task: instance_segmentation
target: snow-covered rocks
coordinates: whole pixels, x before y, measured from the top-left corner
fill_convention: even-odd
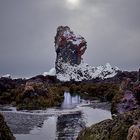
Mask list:
[[[89,64],[83,63],[82,63],[79,65],[72,66],[66,63],[64,63],[62,64],[63,72],[61,73],[56,74],[57,79],[59,79],[61,81],[79,81],[90,80],[98,78],[105,79],[113,77],[116,75],[119,69],[118,67],[113,67],[108,63],[104,66],[93,67],[88,65]],[[44,73],[45,75],[49,75],[49,73]]]
[[[1,78],[9,78],[10,80],[11,76],[10,74],[4,74],[6,75],[2,75]]]
[[[49,75],[50,76],[55,76],[56,75],[56,71],[55,68],[53,68],[48,71],[50,72],[44,72],[43,75],[45,76]]]
[[[69,81],[73,80],[76,81],[91,80],[97,78],[105,79],[108,78],[114,77],[117,73],[118,69],[117,67],[113,67],[108,63],[104,66],[92,67],[85,63],[82,63],[79,65],[72,66],[67,64],[63,64],[63,68],[65,72],[63,73],[61,73],[57,74],[57,78],[61,81]]]

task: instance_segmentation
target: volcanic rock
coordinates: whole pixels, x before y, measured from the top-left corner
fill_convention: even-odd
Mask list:
[[[75,35],[68,26],[60,26],[57,28],[57,32],[55,38],[55,48],[57,56],[56,59],[56,63],[55,67],[56,69],[56,73],[61,73],[63,72],[63,68],[61,66],[63,63],[67,63],[73,66],[76,64],[77,65],[79,65],[80,64],[82,59],[81,57],[84,53],[87,47],[86,46],[86,41],[83,37],[79,35]]]

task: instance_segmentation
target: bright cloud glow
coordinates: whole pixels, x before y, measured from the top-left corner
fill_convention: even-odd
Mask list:
[[[77,6],[79,4],[79,0],[67,0],[68,3],[74,6]]]

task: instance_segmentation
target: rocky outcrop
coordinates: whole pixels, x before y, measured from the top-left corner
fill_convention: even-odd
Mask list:
[[[55,48],[57,56],[56,59],[56,63],[55,67],[56,69],[56,73],[63,73],[63,68],[60,66],[64,63],[68,63],[68,64],[73,66],[75,65],[79,65],[81,62],[81,57],[84,53],[86,49],[86,41],[83,37],[79,35],[75,35],[73,31],[67,26],[60,26],[57,28],[57,32],[55,38]]]
[[[18,96],[16,102],[18,109],[43,109],[54,105],[58,105],[61,101],[63,98],[63,90],[58,90],[58,88],[55,88],[55,85],[49,86],[48,87],[48,83],[46,83],[40,80],[41,79],[36,80],[31,79],[29,80],[28,80],[24,86],[23,90]]]
[[[0,140],[15,140],[15,138],[12,133],[10,129],[7,125],[5,121],[4,120],[3,116],[0,114]]]
[[[129,129],[128,131],[127,140],[140,140],[140,124],[138,123],[134,123]]]
[[[118,94],[114,96],[114,97],[112,101],[112,113],[119,114],[126,113],[124,112],[130,111],[135,109],[140,108],[140,90],[139,86],[140,88],[140,83],[139,81],[133,82],[133,79],[128,78],[124,78],[121,83],[120,86],[120,88]]]
[[[57,83],[57,80],[55,75],[48,75],[47,73],[45,77],[44,75],[46,74],[42,75],[38,75],[27,80],[28,81],[32,81],[30,80],[34,81],[41,82],[48,84],[52,84]]]
[[[27,81],[25,85],[24,90],[22,94],[22,96],[23,98],[30,97],[47,96],[48,90],[43,83],[38,81],[35,81],[31,80],[33,81]]]
[[[25,84],[25,79],[14,79],[2,77],[0,79],[0,104],[9,104],[13,102],[14,101],[17,94],[17,90],[15,89],[19,88],[22,84]]]
[[[126,140],[128,135],[128,130],[133,124],[135,120],[140,121],[140,110],[138,109],[139,110],[129,111],[128,112],[123,114],[116,117],[112,120],[105,120],[101,122],[91,126],[91,127],[84,129],[86,130],[81,131],[77,139],[78,140]]]
[[[140,82],[138,85],[134,86],[134,93],[136,98],[137,98],[139,106],[140,104]]]
[[[112,99],[112,107],[111,111],[113,115],[113,119],[111,120],[105,120],[97,124],[93,125],[92,126],[81,131],[77,139],[78,140],[127,140],[140,140],[140,130],[139,126],[140,122],[140,109],[139,111],[140,106],[139,101],[140,101],[138,97],[140,97],[140,88],[139,74],[138,74],[134,72],[130,73],[131,72],[120,73],[126,77],[120,76],[118,81],[122,80],[120,87],[118,90],[117,94],[113,94],[115,95]],[[138,123],[136,126],[135,122],[139,122]]]
[[[133,91],[135,95],[136,99],[137,98],[139,106],[140,104],[140,68],[139,71],[137,80],[133,85]]]
[[[53,87],[53,83],[56,83],[56,76],[48,76],[38,75],[29,79],[16,79],[6,78],[4,77],[0,78],[0,104],[10,104],[17,107],[17,109],[44,109],[44,108],[59,104],[63,98],[63,90],[55,86],[55,84]]]
[[[53,68],[48,72],[44,72],[44,75],[56,75],[57,79],[64,82],[69,81],[87,81],[92,80],[97,78],[102,79],[110,78],[115,76],[118,72],[119,69],[116,67],[112,67],[108,62],[105,66],[93,67],[92,67],[82,61],[82,56],[87,48],[87,43],[85,39],[81,36],[79,35],[75,35],[73,31],[67,26],[60,26],[57,28],[57,32],[55,38],[55,47],[56,55],[55,68]]]
[[[117,113],[121,113],[121,114],[128,111],[133,110],[137,108],[139,108],[138,102],[135,96],[134,97],[134,93],[131,91],[127,90],[122,93],[123,94],[122,97],[116,107]]]

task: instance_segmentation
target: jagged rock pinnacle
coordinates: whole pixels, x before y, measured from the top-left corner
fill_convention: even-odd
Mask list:
[[[85,39],[81,36],[79,35],[75,35],[68,26],[60,26],[57,28],[57,32],[55,38],[55,48],[57,56],[56,57],[55,67],[56,69],[56,73],[63,73],[63,69],[61,67],[63,63],[68,64],[72,66],[81,64],[82,57],[81,59],[81,57],[84,53],[87,47],[86,43],[87,43]]]
[[[82,61],[82,56],[84,53],[87,47],[87,43],[85,39],[81,36],[78,36],[74,34],[68,26],[60,26],[57,28],[57,32],[55,38],[55,45],[56,55],[55,68],[53,68],[48,72],[47,72],[42,75],[56,75],[57,79],[61,81],[83,81],[95,79],[101,78],[99,79],[105,79],[113,77],[117,74],[119,70],[118,67],[113,67],[108,63],[104,66],[92,67]]]

